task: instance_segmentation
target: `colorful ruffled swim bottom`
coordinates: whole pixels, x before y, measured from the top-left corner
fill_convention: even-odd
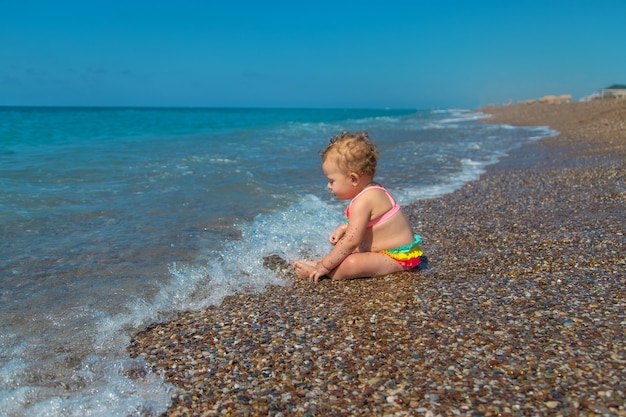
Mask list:
[[[402,266],[405,268],[412,268],[416,267],[420,264],[422,252],[420,245],[421,241],[421,236],[415,234],[413,243],[394,249],[383,250],[379,252],[392,258]]]

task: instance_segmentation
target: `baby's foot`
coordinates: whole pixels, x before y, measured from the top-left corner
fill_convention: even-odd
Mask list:
[[[308,260],[299,260],[292,263],[294,267],[298,276],[302,278],[309,278],[311,274],[316,268],[316,262]]]

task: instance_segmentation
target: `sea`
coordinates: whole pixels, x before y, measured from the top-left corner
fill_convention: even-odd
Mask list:
[[[324,254],[328,250],[327,235],[341,220],[346,202],[336,201],[327,189],[319,155],[331,136],[342,131],[367,131],[381,151],[376,180],[386,186],[401,204],[442,196],[479,177],[487,165],[494,163],[516,147],[556,133],[545,127],[520,127],[483,123],[481,114],[469,109],[349,109],[0,107],[0,416],[157,416],[168,408],[176,389],[140,358],[131,358],[126,350],[134,334],[152,324],[172,319],[180,312],[219,305],[225,296],[244,291],[265,291],[269,285],[290,285],[290,280],[264,267],[263,258],[276,255],[287,261]],[[423,248],[428,251],[428,236],[424,236]],[[139,372],[146,375],[141,380],[132,376]]]

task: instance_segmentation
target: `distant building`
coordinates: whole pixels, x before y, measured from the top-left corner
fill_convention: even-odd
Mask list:
[[[612,86],[605,88],[599,90],[590,95],[582,97],[580,101],[588,101],[604,99],[622,99],[626,98],[626,85],[612,85]]]

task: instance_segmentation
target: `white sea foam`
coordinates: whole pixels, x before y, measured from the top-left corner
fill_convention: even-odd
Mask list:
[[[394,190],[394,194],[399,203],[405,205],[414,201],[440,197],[445,194],[452,192],[468,182],[477,180],[484,171],[486,166],[496,162],[498,158],[495,155],[487,161],[476,161],[471,159],[465,158],[461,160],[462,169],[458,171],[453,175],[444,179],[437,183],[419,187],[411,187]]]

